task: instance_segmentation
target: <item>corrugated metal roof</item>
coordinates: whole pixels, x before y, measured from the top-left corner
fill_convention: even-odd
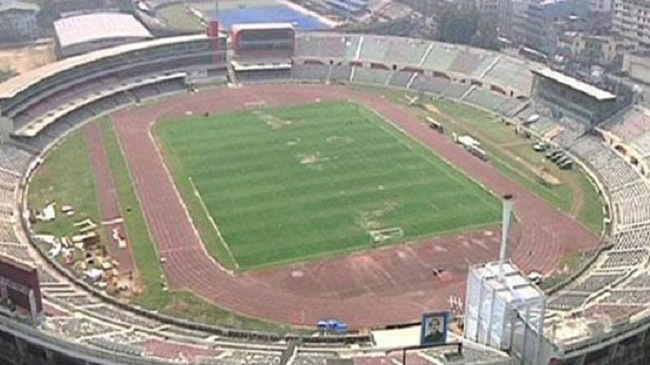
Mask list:
[[[533,72],[544,77],[549,78],[557,82],[581,92],[600,101],[611,100],[616,99],[615,95],[611,93],[593,86],[569,76],[547,68],[540,70],[533,70]]]
[[[60,46],[64,47],[89,42],[97,41],[106,39],[127,38],[143,39],[144,38],[153,38],[152,34],[133,16],[129,14],[117,13],[95,13],[76,16],[60,19],[54,22],[54,25]]]

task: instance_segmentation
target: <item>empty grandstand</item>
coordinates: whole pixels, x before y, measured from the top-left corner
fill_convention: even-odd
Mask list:
[[[275,24],[265,23],[259,24],[236,24],[231,27],[231,31],[232,47],[236,57],[240,59],[247,58],[288,58],[293,56],[295,47],[295,31],[293,26],[289,23],[279,23]]]
[[[535,72],[533,91],[535,97],[542,102],[546,102],[553,110],[556,115],[561,116],[565,114],[585,123],[588,126],[594,125],[602,121],[616,112],[616,95],[592,86],[573,78],[549,69],[544,69]]]
[[[15,320],[4,314],[0,315],[0,359],[7,363],[98,364],[120,363],[139,364],[195,363],[208,364],[363,364],[398,362],[401,355],[373,347],[371,335],[361,333],[347,337],[306,337],[230,329],[179,320],[120,302],[69,274],[61,264],[34,248],[45,247],[47,238],[30,233],[25,222],[13,214],[23,208],[17,198],[43,153],[71,130],[106,113],[164,95],[185,94],[197,84],[210,79],[214,84],[288,82],[349,83],[390,87],[452,99],[471,104],[526,127],[537,136],[546,136],[581,162],[593,176],[609,203],[609,228],[600,251],[591,263],[568,281],[549,292],[548,311],[544,319],[544,344],[539,363],[570,364],[645,364],[650,343],[650,320],[646,312],[650,301],[650,274],[646,268],[650,255],[650,189],[647,178],[647,168],[641,169],[617,145],[635,146],[643,160],[646,110],[629,109],[598,127],[618,138],[616,143],[591,132],[579,120],[599,121],[608,117],[591,99],[612,97],[582,86],[569,85],[553,74],[553,79],[571,90],[552,87],[531,96],[532,72],[542,67],[496,53],[414,39],[330,33],[298,32],[295,38],[295,55],[285,60],[226,60],[226,38],[220,38],[218,52],[223,52],[223,62],[215,62],[214,40],[204,35],[183,36],[124,45],[57,62],[0,84],[0,112],[14,124],[0,149],[0,255],[18,258],[38,270],[43,294],[43,317],[36,323]],[[450,356],[440,349],[417,350],[408,354],[409,363],[427,364],[453,363],[506,364],[512,361],[508,353],[466,342],[461,355]],[[578,105],[580,112],[562,116],[562,120],[548,110],[548,100],[556,101],[568,92],[586,93],[588,98],[570,98],[568,102]],[[227,66],[233,67],[233,75],[227,73]],[[264,44],[265,51],[275,48]],[[546,70],[538,75],[548,77]]]

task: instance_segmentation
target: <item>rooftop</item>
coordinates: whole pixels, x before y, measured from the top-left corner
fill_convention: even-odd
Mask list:
[[[80,15],[61,19],[54,22],[54,25],[59,43],[61,47],[71,46],[77,44],[101,40],[124,38],[142,39],[153,38],[152,34],[133,16],[129,14],[117,13],[96,13]]]
[[[290,23],[250,23],[246,24],[234,24],[230,27],[232,31],[248,30],[263,30],[286,29],[292,29],[295,27]]]
[[[596,99],[600,101],[614,100],[617,97],[611,93],[593,86],[574,78],[548,68],[540,70],[532,70],[533,73],[553,80]]]
[[[40,9],[39,5],[13,0],[0,0],[0,13],[7,11],[13,10],[26,11],[38,12]]]
[[[0,84],[0,99],[5,98],[11,98],[22,91],[46,78],[68,69],[91,63],[107,57],[114,56],[125,53],[149,48],[159,46],[207,39],[207,35],[202,34],[188,36],[170,37],[140,42],[128,44],[84,54],[78,56],[67,58],[57,62],[51,63],[41,67],[14,77]]]

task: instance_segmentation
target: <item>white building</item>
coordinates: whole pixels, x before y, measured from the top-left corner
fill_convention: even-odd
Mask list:
[[[590,9],[594,12],[610,12],[613,10],[614,0],[589,0]]]
[[[100,49],[112,47],[123,44],[141,41],[153,38],[152,34],[132,15],[119,13],[94,13],[60,19],[54,22],[54,26],[56,33],[58,51],[61,57],[67,57],[86,53]]]
[[[650,50],[650,1],[630,0],[615,0],[613,25],[614,29],[628,41],[637,49],[642,50]]]

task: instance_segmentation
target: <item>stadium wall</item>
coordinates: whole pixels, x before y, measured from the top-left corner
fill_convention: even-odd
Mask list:
[[[291,58],[294,54],[296,32],[291,24],[287,24],[267,27],[263,25],[253,27],[249,25],[233,25],[231,28],[231,39],[233,52],[237,58]]]

